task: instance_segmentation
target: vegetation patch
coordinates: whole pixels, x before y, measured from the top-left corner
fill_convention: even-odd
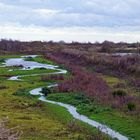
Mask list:
[[[53,100],[58,102],[62,102],[68,104],[74,105],[77,109],[78,112],[87,116],[92,119],[102,123],[123,134],[126,135],[131,138],[138,139],[140,138],[138,131],[140,131],[140,129],[139,124],[138,126],[139,121],[136,117],[128,115],[125,114],[116,110],[115,110],[98,105],[95,101],[90,98],[85,97],[83,94],[65,93],[57,93],[53,94],[49,94],[47,97],[47,99]],[[130,111],[134,109],[135,109],[135,105],[131,103],[130,105],[129,103]]]
[[[44,103],[38,100],[38,96],[33,96],[29,94],[29,90],[39,87],[44,87],[42,91],[46,98],[52,100],[65,103],[70,104],[76,107],[78,112],[87,116],[92,119],[102,123],[123,134],[135,139],[140,139],[139,133],[140,131],[139,123],[140,125],[139,112],[139,107],[138,100],[134,97],[129,95],[135,90],[131,90],[126,86],[126,81],[120,79],[120,78],[112,76],[106,76],[102,75],[98,77],[98,74],[89,72],[86,68],[90,66],[90,67],[95,66],[95,62],[102,66],[110,64],[112,67],[117,69],[116,60],[114,56],[113,60],[108,60],[109,57],[99,57],[95,56],[93,61],[91,57],[90,53],[88,58],[86,55],[78,55],[83,51],[74,51],[75,55],[73,55],[73,49],[70,55],[66,55],[66,49],[64,53],[57,53],[51,56],[52,60],[56,60],[56,62],[61,62],[61,64],[69,68],[71,75],[61,76],[63,75],[48,75],[48,73],[57,72],[54,70],[50,70],[42,68],[31,70],[20,70],[21,66],[16,66],[13,71],[9,71],[12,67],[0,68],[0,118],[7,116],[9,116],[10,120],[11,120],[8,124],[8,128],[13,128],[13,126],[20,125],[22,126],[23,135],[21,136],[21,140],[29,139],[35,139],[42,140],[47,139],[66,140],[71,139],[76,140],[78,139],[97,140],[110,139],[103,136],[104,135],[93,128],[93,126],[90,130],[90,126],[76,120],[73,120],[73,118],[65,108],[55,105],[47,103]],[[68,93],[57,93],[53,94],[54,89],[48,89],[47,85],[53,82],[62,82],[58,88],[63,91]],[[39,75],[23,77],[21,81],[9,81],[5,79],[9,77],[15,75],[27,75],[30,74],[46,74],[39,77]],[[35,58],[24,58],[28,61],[33,61],[46,64],[54,64],[52,61],[46,60],[43,57],[39,56]],[[127,63],[134,60],[131,58],[120,59],[120,66],[122,67],[126,66],[123,62]],[[1,59],[13,58],[17,57],[18,58],[21,56],[0,56]],[[113,102],[115,107],[114,108],[108,103]],[[139,87],[139,82],[136,80],[135,85]],[[134,59],[135,65],[138,58]],[[119,67],[119,73],[123,70]],[[94,70],[99,70],[96,66]],[[100,69],[101,73],[104,69]],[[121,105],[121,109],[117,106]],[[125,84],[125,86],[121,84],[120,83]],[[47,58],[47,55],[44,57]],[[74,59],[77,58],[77,61]]]
[[[46,95],[47,97],[47,95],[52,93],[51,89],[46,87],[43,87],[41,93],[43,93],[45,97]]]
[[[56,63],[52,61],[45,59],[41,56],[37,56],[37,57],[32,58],[34,57],[27,57],[23,59],[27,61],[32,61],[40,63],[52,65],[56,65]]]
[[[8,87],[4,85],[0,85],[0,90],[3,90],[8,88]]]
[[[56,93],[54,94],[50,94],[47,96],[47,100],[48,99],[56,101],[65,103],[73,105],[76,107],[77,107],[77,111],[80,113],[85,114],[85,115],[93,113],[94,115],[94,113],[98,113],[106,111],[110,111],[110,108],[103,107],[99,105],[93,100],[92,100],[84,95],[79,93],[80,94],[72,93]]]
[[[89,126],[85,126],[78,121],[75,121],[74,123],[70,122],[74,119],[72,117],[65,108],[55,105],[47,103],[44,103],[38,100],[38,96],[33,96],[29,94],[29,91],[35,88],[40,87],[45,87],[49,84],[48,81],[43,81],[41,77],[42,76],[36,75],[38,76],[31,76],[23,77],[22,81],[17,81],[3,80],[3,77],[7,78],[13,75],[27,74],[35,74],[37,70],[41,74],[42,74],[43,70],[47,76],[47,73],[45,69],[32,70],[26,71],[16,70],[9,72],[11,68],[9,67],[3,68],[1,66],[0,71],[0,83],[1,87],[0,94],[0,118],[6,117],[7,115],[10,119],[10,123],[9,121],[6,128],[12,128],[16,126],[21,126],[21,129],[23,133],[20,137],[21,140],[25,140],[28,139],[30,140],[35,139],[42,140],[46,139],[65,140],[71,139],[75,140],[80,139],[87,139],[91,138],[94,140],[94,138],[98,137],[102,140],[104,139],[108,139],[110,138],[97,134],[99,133],[95,130],[90,129]],[[10,58],[14,58],[17,56],[9,56]],[[61,76],[59,76],[58,79],[61,79]],[[8,56],[5,56],[5,58],[8,58]],[[13,68],[16,69],[18,68]],[[50,71],[53,72],[55,71]]]
[[[4,58],[0,58],[0,64],[5,62],[5,59]]]
[[[113,97],[123,97],[127,95],[127,93],[123,90],[116,90],[112,92]]]

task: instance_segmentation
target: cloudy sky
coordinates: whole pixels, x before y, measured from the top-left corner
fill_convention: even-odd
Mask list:
[[[108,40],[118,42],[122,41],[131,42],[135,42],[140,41],[140,0],[80,0],[0,0],[0,38],[14,39],[25,40],[52,40],[57,41],[62,40],[70,42],[71,41],[77,41],[86,42],[91,41],[91,42]]]

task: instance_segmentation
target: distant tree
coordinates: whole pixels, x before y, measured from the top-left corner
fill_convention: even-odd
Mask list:
[[[113,51],[113,48],[117,45],[113,42],[107,41],[105,41],[101,44],[102,48],[101,46],[101,52],[104,52],[109,53]]]

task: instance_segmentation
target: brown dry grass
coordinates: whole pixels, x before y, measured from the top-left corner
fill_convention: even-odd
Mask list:
[[[0,140],[19,140],[20,137],[22,133],[23,132],[17,129],[21,128],[18,126],[11,128],[7,128],[6,126],[9,121],[8,117],[6,117],[2,119],[0,123]]]

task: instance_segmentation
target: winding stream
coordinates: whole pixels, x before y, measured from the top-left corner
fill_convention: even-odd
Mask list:
[[[97,128],[102,132],[106,134],[107,134],[113,138],[117,138],[119,140],[128,140],[128,138],[106,126],[106,125],[101,124],[95,121],[90,119],[87,117],[83,115],[81,115],[77,112],[75,107],[71,105],[62,103],[61,102],[57,102],[49,100],[46,99],[41,92],[42,88],[42,87],[31,90],[30,93],[32,95],[40,95],[39,101],[40,100],[44,102],[55,104],[66,108],[71,115],[76,119],[84,122],[92,126]],[[27,61],[24,60],[25,57],[29,57],[27,56],[25,56],[21,58],[14,58],[6,60],[4,66],[12,66],[17,65],[21,65],[24,67],[20,70],[30,70],[35,68],[39,68],[41,67],[49,69],[59,70],[59,72],[49,73],[50,74],[63,74],[67,73],[67,71],[62,69],[59,69],[58,66],[43,64],[37,62]],[[32,74],[30,75],[25,75],[13,76],[8,80],[20,80],[21,77],[29,76],[44,75],[42,74]],[[57,84],[53,84],[47,87],[50,88],[56,86],[57,86]],[[37,57],[35,56],[29,56],[32,57]]]
[[[37,68],[43,68],[52,70],[56,70],[59,72],[47,73],[48,74],[66,74],[67,72],[66,70],[60,69],[59,70],[58,66],[51,65],[39,63],[38,62],[28,61],[24,60],[24,58],[31,57],[33,58],[37,56],[38,55],[30,55],[26,56],[22,56],[21,58],[11,58],[6,60],[4,64],[3,62],[3,67],[9,66],[7,67],[13,66],[17,66],[22,65],[22,68],[19,70],[31,70]],[[8,79],[11,80],[20,80],[20,78],[28,76],[35,76],[42,75],[46,75],[46,73],[42,73],[40,74],[35,74],[25,75],[13,76]],[[12,70],[13,69],[9,70],[12,71]]]

